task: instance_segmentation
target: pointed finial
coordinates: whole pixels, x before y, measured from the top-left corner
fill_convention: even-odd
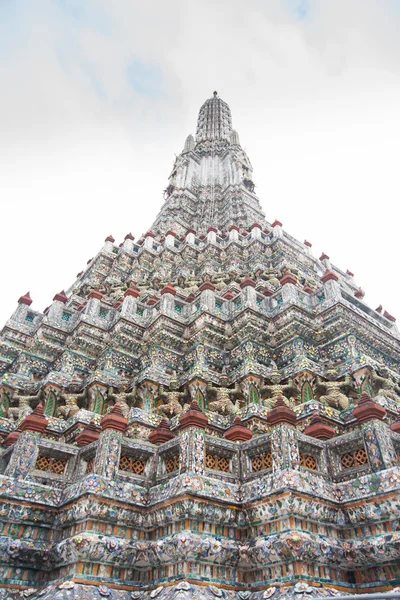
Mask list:
[[[64,290],[62,290],[62,291],[58,293],[53,297],[53,301],[58,301],[63,303],[64,305],[67,301],[68,303],[68,298],[66,295]]]
[[[206,415],[201,411],[196,399],[193,399],[190,404],[189,408],[186,412],[182,413],[179,419],[179,429],[185,428],[190,426],[204,429],[208,423],[208,419]]]
[[[230,428],[224,433],[224,437],[228,440],[238,442],[250,440],[253,434],[244,424],[241,419],[239,415],[236,415],[234,419]]]
[[[217,91],[214,91],[213,94],[214,97],[217,97]]]
[[[87,424],[81,432],[76,436],[75,440],[78,446],[85,446],[97,440],[100,434],[101,428],[96,425],[93,420],[88,424]]]
[[[267,414],[267,420],[270,425],[276,425],[284,423],[290,425],[295,426],[296,424],[297,417],[295,412],[285,404],[281,393],[280,392],[273,407]]]
[[[174,438],[175,434],[171,430],[169,424],[166,419],[162,419],[155,430],[152,431],[149,435],[149,441],[154,444],[160,444],[170,440]]]
[[[358,404],[353,410],[353,416],[356,418],[359,425],[368,421],[375,419],[382,420],[386,413],[385,408],[380,405],[373,400],[366,391],[363,391],[359,399]]]
[[[43,406],[40,402],[32,413],[28,414],[24,419],[20,425],[21,431],[31,431],[35,432],[42,433],[49,423],[47,419],[44,415]]]
[[[305,428],[304,432],[305,434],[318,439],[328,439],[332,438],[335,434],[335,429],[327,424],[322,418],[318,410],[315,410],[311,418],[309,425]]]
[[[101,419],[100,424],[103,430],[112,429],[117,431],[124,432],[127,426],[128,421],[126,417],[123,415],[119,401],[113,407],[109,413],[108,413]]]
[[[32,304],[32,300],[30,296],[30,292],[28,291],[25,295],[21,296],[18,301],[19,304],[24,304],[28,306],[29,306]]]

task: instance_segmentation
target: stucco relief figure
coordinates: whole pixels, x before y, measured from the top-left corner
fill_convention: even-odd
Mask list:
[[[131,392],[126,392],[127,386],[120,386],[120,391],[116,390],[112,387],[108,388],[106,396],[107,408],[107,413],[111,410],[115,404],[119,403],[122,412],[125,417],[128,417],[131,407],[132,407],[137,396],[137,391],[135,387]]]
[[[221,386],[215,388],[210,382],[207,386],[207,394],[216,398],[216,399],[208,404],[209,410],[216,412],[222,415],[232,415],[237,413],[240,407],[238,397],[242,395],[242,392],[239,384],[235,384],[235,388],[228,388],[229,380],[227,376],[222,376],[220,379]],[[231,401],[231,397],[237,398],[235,402]]]
[[[67,419],[75,414],[79,411],[79,407],[77,401],[77,396],[72,394],[65,394],[63,397],[65,404],[58,407],[57,412],[57,416],[63,417]]]
[[[333,368],[326,371],[326,377],[329,381],[324,381],[318,377],[317,384],[318,389],[325,393],[319,397],[320,402],[334,408],[344,410],[349,407],[349,398],[341,391],[352,386],[351,376],[346,375],[344,381],[336,381],[336,372]]]
[[[268,408],[272,408],[280,396],[287,406],[293,407],[294,403],[292,396],[298,393],[298,389],[292,380],[288,380],[285,384],[281,384],[281,376],[277,368],[274,368],[269,378],[271,382],[270,384],[266,384],[261,387],[261,393],[267,393],[268,397],[263,399],[264,406]]]
[[[371,378],[375,396],[382,396],[390,399],[396,402],[400,402],[400,387],[391,374],[389,370],[386,367],[382,366],[379,369],[379,373],[375,370],[372,371]]]
[[[159,393],[164,402],[164,404],[158,407],[158,411],[165,415],[166,417],[171,418],[182,413],[184,407],[182,405],[180,399],[184,397],[187,393],[186,391],[180,392],[178,391],[179,387],[177,378],[173,377],[171,380],[169,385],[170,391],[165,391],[163,386],[159,386]]]
[[[88,391],[86,388],[83,392],[79,393],[70,393],[62,392],[60,395],[60,399],[63,403],[57,409],[57,416],[67,419],[77,413],[80,409],[84,403],[89,397]]]
[[[20,396],[17,392],[13,392],[11,399],[11,406],[9,407],[7,417],[17,421],[23,418],[32,411],[31,403],[41,399],[42,393],[40,392],[33,396]]]

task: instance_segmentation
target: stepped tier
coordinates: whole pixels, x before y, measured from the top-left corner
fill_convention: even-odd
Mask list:
[[[24,294],[0,334],[0,435],[2,443],[0,486],[2,541],[0,545],[0,583],[5,586],[32,587],[45,597],[61,597],[68,592],[120,597],[219,596],[231,595],[245,600],[315,593],[318,585],[318,595],[391,588],[400,578],[399,514],[400,394],[400,339],[393,315],[369,308],[351,272],[337,268],[326,254],[314,258],[309,241],[302,243],[290,236],[279,221],[266,222],[255,193],[251,165],[232,126],[230,108],[215,94],[200,109],[196,137],[189,136],[174,165],[165,194],[165,202],[151,229],[136,242],[130,233],[119,246],[111,235],[68,290],[58,293],[43,314],[33,309],[30,294]]]

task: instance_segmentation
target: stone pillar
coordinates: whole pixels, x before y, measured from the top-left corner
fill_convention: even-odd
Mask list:
[[[378,404],[364,391],[361,395],[358,405],[353,410],[353,414],[360,426],[371,469],[374,472],[386,469],[398,464],[397,456],[392,442],[390,429],[383,421],[386,411],[383,407]]]
[[[103,294],[97,290],[93,290],[88,297],[88,301],[85,308],[85,313],[89,316],[94,317],[98,317],[100,308],[101,301],[103,297]]]
[[[294,469],[299,470],[300,466],[298,443],[295,426],[296,422],[296,413],[286,405],[280,395],[274,406],[267,415],[267,421],[272,425],[271,438],[271,447],[273,463],[273,472],[277,472],[288,469]]]
[[[28,291],[27,293],[19,298],[18,302],[18,306],[12,315],[11,320],[20,322],[24,322],[28,313],[30,305],[32,304],[32,300]]]
[[[334,273],[328,269],[326,269],[325,273],[322,275],[321,280],[324,285],[325,293],[327,298],[336,298],[341,295],[339,282],[338,281],[338,276]]]
[[[254,224],[250,226],[251,238],[256,239],[261,239],[261,234],[262,228],[260,224],[256,223],[254,223]]]
[[[50,320],[58,321],[62,319],[62,314],[64,310],[64,305],[67,303],[68,299],[64,291],[62,291],[54,296],[52,305],[50,307],[47,315]]]
[[[372,471],[380,471],[398,465],[398,461],[396,451],[393,444],[390,429],[384,422],[375,419],[362,424],[361,429],[365,446]]]
[[[238,227],[235,225],[231,225],[228,230],[229,232],[229,240],[232,241],[238,241],[239,239],[239,227]]]
[[[106,478],[113,478],[117,475],[121,446],[123,435],[127,425],[127,420],[123,415],[119,403],[117,403],[108,414],[101,419],[100,424],[103,430],[100,435],[94,463],[94,473]]]
[[[319,259],[326,269],[329,270],[331,269],[331,262],[330,264],[329,256],[324,253],[322,253]]]
[[[153,246],[155,235],[150,231],[145,234],[144,244],[143,247],[147,249],[152,249],[153,247]]]
[[[5,471],[5,475],[17,479],[26,479],[29,474],[33,469],[35,465],[38,453],[38,447],[40,436],[38,433],[30,431],[25,431],[20,433],[18,439],[13,446],[11,457]]]
[[[94,462],[93,472],[98,475],[111,479],[115,477],[117,473],[120,455],[120,451],[123,434],[121,432],[110,429],[107,429],[100,434]]]
[[[112,235],[109,235],[105,240],[102,250],[107,253],[113,253],[114,245],[115,240]]]
[[[214,227],[209,227],[209,229],[207,231],[207,239],[209,243],[216,243],[216,239],[217,229]]]
[[[196,400],[193,400],[188,411],[187,411],[180,416],[179,423],[180,463],[180,472],[186,472],[200,475],[204,473],[205,445],[205,434],[204,429],[208,423],[208,419],[205,414],[201,412]]]
[[[199,290],[201,292],[200,296],[201,306],[202,310],[206,310],[213,311],[215,307],[215,297],[214,293],[215,287],[211,282],[205,281],[200,285]]]
[[[20,425],[21,433],[16,437],[17,432],[13,432],[7,436],[17,440],[14,443],[11,457],[5,471],[5,475],[18,479],[25,479],[33,469],[35,465],[38,453],[38,447],[41,434],[46,428],[48,423],[47,419],[43,416],[43,407],[40,403],[33,412],[27,415]]]
[[[278,237],[282,237],[283,235],[282,224],[280,221],[276,220],[272,223],[273,233],[273,237],[277,238]]]
[[[161,290],[160,313],[174,315],[174,296],[176,295],[176,291],[174,287],[169,283]]]
[[[296,287],[297,283],[297,279],[290,273],[287,273],[281,278],[280,282],[282,286],[281,290],[282,296],[282,300],[285,304],[285,302],[293,302],[297,300],[297,291]]]
[[[240,284],[240,286],[243,291],[244,301],[244,305],[250,307],[256,307],[257,303],[257,296],[255,288],[257,284],[249,277],[245,277]]]
[[[168,247],[174,247],[176,235],[177,234],[173,231],[170,230],[166,233],[165,238],[165,246]]]
[[[287,469],[291,469],[300,470],[300,463],[298,445],[295,428],[285,424],[283,424],[278,427],[274,427],[271,434],[271,446],[273,462],[273,472],[278,472]]]
[[[123,244],[123,249],[130,253],[134,252],[133,251],[133,243],[135,238],[134,237],[131,233],[129,233],[125,236]]]
[[[186,233],[186,238],[185,238],[187,243],[194,244],[195,242],[195,235],[196,233],[194,229],[188,229]]]
[[[121,309],[121,315],[128,315],[133,316],[136,314],[137,302],[137,297],[139,296],[139,292],[135,287],[131,287],[126,290],[124,294],[124,298]]]

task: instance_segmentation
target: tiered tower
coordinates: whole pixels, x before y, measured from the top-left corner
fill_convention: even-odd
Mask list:
[[[29,294],[24,295],[0,334],[0,432],[2,440],[0,487],[0,598],[13,598],[18,588],[25,598],[157,598],[161,600],[224,597],[252,600],[321,596],[390,589],[400,582],[399,504],[400,398],[400,340],[394,317],[382,309],[370,310],[352,273],[335,267],[326,254],[315,259],[309,242],[301,243],[284,231],[280,221],[266,222],[255,193],[251,165],[232,126],[230,108],[215,93],[200,109],[195,139],[189,135],[170,175],[163,206],[151,229],[136,242],[130,233],[119,246],[111,235],[67,292],[57,293],[43,314],[33,309]]]

